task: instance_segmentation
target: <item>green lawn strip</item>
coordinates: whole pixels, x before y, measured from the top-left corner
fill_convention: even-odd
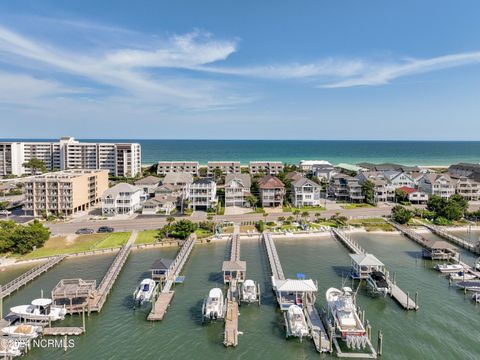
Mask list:
[[[93,249],[97,243],[107,237],[107,234],[90,234],[88,235],[82,235],[76,236],[73,240],[69,240],[66,236],[58,236],[52,237],[46,242],[44,246],[33,251],[23,257],[25,259],[30,259],[42,257],[51,256],[62,254],[69,254],[86,251]]]
[[[197,238],[200,239],[214,235],[213,234],[213,233],[207,230],[203,229],[198,229],[194,232],[197,234]]]
[[[103,239],[95,245],[95,249],[101,249],[117,247],[123,246],[128,240],[131,234],[130,232],[119,232],[115,233],[110,233],[107,237]]]
[[[283,212],[292,212],[296,210],[298,210],[301,212],[307,211],[310,212],[310,211],[317,212],[326,210],[324,207],[320,206],[305,206],[298,208],[286,206],[283,206]]]
[[[159,232],[158,230],[146,230],[139,232],[135,242],[135,244],[149,244],[154,243],[158,241],[157,237]]]
[[[364,208],[368,208],[375,207],[369,204],[363,203],[348,203],[350,204],[345,204],[339,205],[344,209],[349,209]]]

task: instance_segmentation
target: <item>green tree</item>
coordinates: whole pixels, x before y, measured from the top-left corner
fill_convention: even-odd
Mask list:
[[[364,196],[366,204],[375,205],[375,185],[372,181],[366,180],[368,181],[363,182],[361,186],[362,191],[362,195]]]
[[[283,224],[285,222],[286,218],[283,216],[281,216],[277,218],[277,221],[281,222]]]
[[[265,226],[264,221],[261,220],[257,222],[256,226],[257,230],[261,233],[265,230]]]
[[[258,199],[254,195],[250,195],[248,196],[247,196],[246,200],[249,205],[253,208],[255,208],[257,205]]]
[[[292,212],[295,217],[295,220],[298,221],[298,218],[301,213],[300,210],[296,209]]]
[[[168,216],[166,219],[166,220],[169,225],[175,221],[175,218],[172,216]]]
[[[399,205],[398,205],[394,207],[393,207],[391,212],[392,216],[392,219],[396,222],[400,224],[405,224],[409,222],[413,215],[411,211],[404,207]]]
[[[7,208],[9,204],[9,202],[7,201],[0,201],[0,210],[4,210],[7,209]]]
[[[307,220],[309,218],[310,214],[308,211],[303,211],[301,214],[302,219]]]
[[[400,189],[396,189],[395,192],[395,198],[396,202],[400,203],[404,203],[408,201],[408,193]]]
[[[31,169],[32,175],[37,175],[38,172],[42,173],[47,172],[47,168],[42,160],[35,158],[33,158],[28,161],[24,163],[23,162],[23,167],[30,169]]]

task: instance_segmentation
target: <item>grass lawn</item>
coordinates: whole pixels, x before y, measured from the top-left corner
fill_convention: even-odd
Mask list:
[[[203,229],[198,229],[194,232],[197,234],[197,238],[200,239],[208,237],[213,235],[214,234],[210,231]]]
[[[114,233],[108,234],[108,236],[104,239],[98,243],[96,244],[95,249],[99,249],[117,247],[124,245],[128,240],[131,234],[130,232],[117,232],[119,233]]]
[[[148,244],[157,242],[158,240],[157,236],[159,232],[158,230],[146,230],[138,233],[138,235],[136,239],[135,244]]]
[[[339,205],[344,209],[348,209],[365,208],[370,208],[375,206],[369,204],[363,203],[348,203],[350,204],[345,204]]]
[[[309,211],[309,212],[314,211],[314,212],[318,211],[322,211],[326,210],[324,207],[320,206],[306,206],[299,208],[291,207],[287,206],[283,206],[283,212],[292,212],[296,210],[299,210],[300,212]]]
[[[386,223],[384,219],[380,218],[367,218],[365,219],[356,219],[348,221],[348,224],[354,226],[360,227],[360,226],[364,227],[366,231],[393,231],[395,230],[390,224]]]

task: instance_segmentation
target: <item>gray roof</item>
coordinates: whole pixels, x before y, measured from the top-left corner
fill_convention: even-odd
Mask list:
[[[305,177],[302,178],[296,181],[292,184],[295,187],[302,187],[308,184],[312,186],[313,187],[320,187],[320,185]]]
[[[138,191],[142,191],[139,187],[126,183],[120,183],[108,189],[103,193],[102,197],[110,196],[114,197],[116,196],[120,194],[118,193],[126,192],[133,193]]]
[[[168,269],[173,262],[173,260],[169,259],[164,259],[162,258],[157,260],[152,264],[151,269],[152,270],[164,270]]]
[[[185,183],[189,184],[193,183],[193,177],[191,173],[185,172],[170,172],[172,173],[167,173],[164,179],[163,180],[163,184],[172,184]]]
[[[239,260],[237,261],[224,261],[222,265],[222,271],[246,271],[246,262],[244,261]]]
[[[154,176],[148,176],[146,177],[145,177],[136,181],[135,180],[135,185],[154,185],[160,183],[161,178]]]
[[[225,183],[225,187],[228,187],[231,182],[235,180],[237,180],[246,188],[250,188],[251,186],[251,178],[249,174],[229,174],[226,176]]]
[[[351,259],[357,264],[361,266],[383,266],[385,265],[372,254],[350,254]]]

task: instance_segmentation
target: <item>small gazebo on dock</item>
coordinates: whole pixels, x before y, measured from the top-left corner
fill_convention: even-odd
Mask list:
[[[170,269],[173,262],[173,260],[169,259],[164,259],[162,258],[157,260],[153,263],[151,267],[151,271],[152,279],[155,280],[164,281],[169,275]]]
[[[96,294],[96,280],[85,280],[78,278],[74,279],[62,279],[54,288],[51,293],[53,301],[55,305],[65,305],[68,313],[81,313],[84,309],[88,310],[91,300],[95,298]]]
[[[224,280],[224,284],[229,284],[233,280],[239,283],[244,283],[246,276],[246,261],[237,260],[235,261],[224,261],[222,265],[223,276]]]
[[[424,243],[425,247],[422,252],[422,256],[429,259],[434,260],[440,260],[459,261],[459,254],[457,248],[453,245],[445,241],[428,240]]]
[[[292,305],[297,305],[303,308],[305,306],[309,303],[315,303],[315,295],[318,290],[316,282],[310,279],[288,279],[282,280],[272,277],[272,284],[277,296],[277,300],[281,310],[286,311]]]
[[[365,254],[350,254],[352,267],[351,277],[355,279],[364,279],[368,278],[369,274],[374,271],[378,271],[384,273],[385,271],[385,265],[377,258],[372,254],[367,253]]]

